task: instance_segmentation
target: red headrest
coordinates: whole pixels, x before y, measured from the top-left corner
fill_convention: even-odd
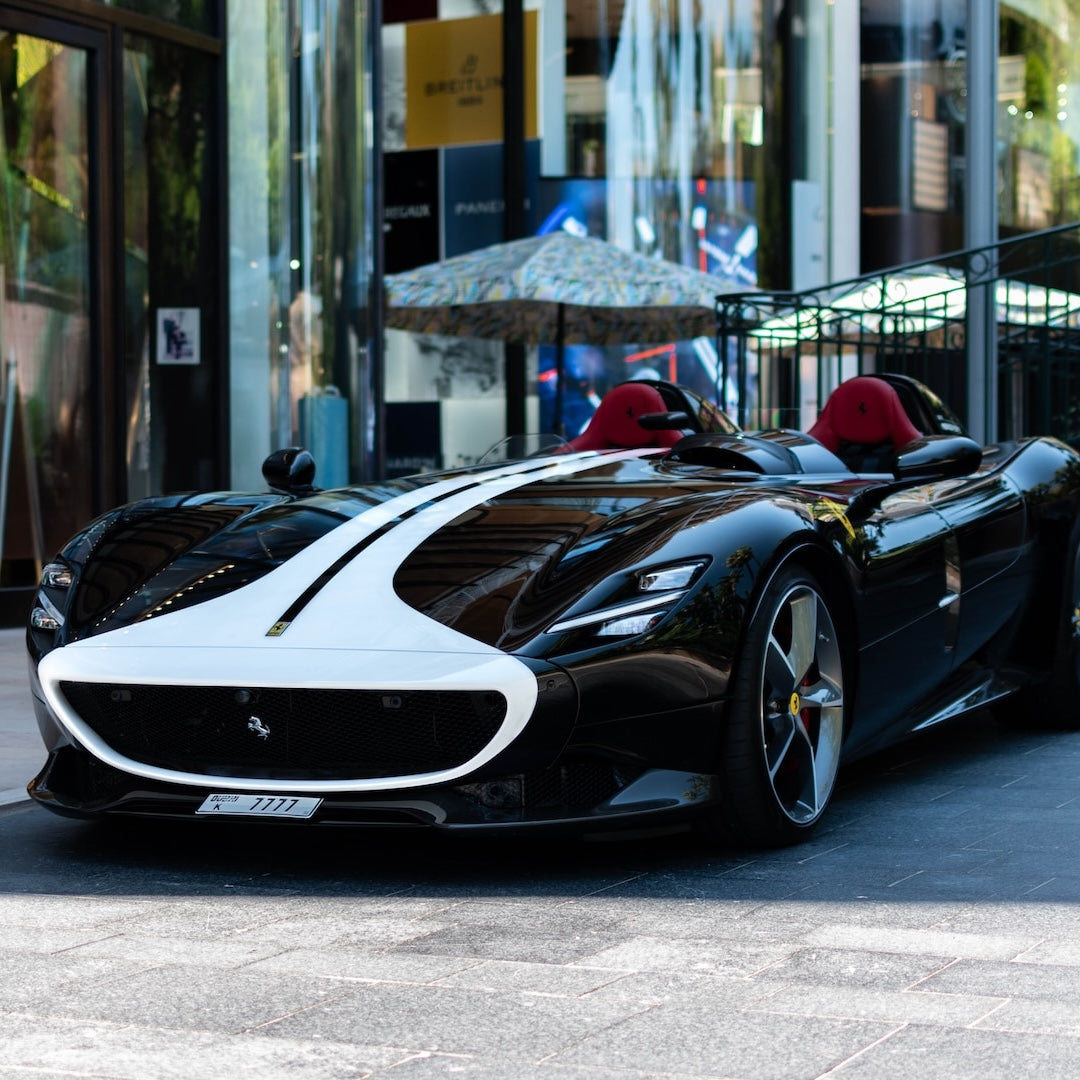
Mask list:
[[[835,453],[841,443],[872,445],[891,442],[894,453],[921,435],[909,419],[894,388],[884,380],[870,376],[859,376],[841,383],[830,396],[818,420],[808,433]]]
[[[680,431],[649,431],[638,424],[638,416],[669,411],[660,392],[654,386],[632,381],[615,386],[602,398],[585,431],[569,442],[568,450],[630,449],[657,446],[672,446],[683,437]]]

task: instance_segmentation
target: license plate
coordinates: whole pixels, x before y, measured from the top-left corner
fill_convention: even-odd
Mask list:
[[[269,794],[210,794],[197,809],[197,814],[225,814],[283,818],[310,818],[323,800],[317,797],[300,797]]]

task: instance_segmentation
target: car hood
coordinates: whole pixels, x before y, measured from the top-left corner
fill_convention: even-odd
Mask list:
[[[70,544],[67,557],[80,571],[68,612],[67,641],[122,631],[123,641],[196,644],[213,648],[255,647],[281,639],[317,646],[392,648],[445,652],[474,651],[479,644],[505,652],[520,648],[599,583],[629,568],[663,557],[664,546],[692,520],[724,513],[727,493],[735,505],[763,495],[753,484],[674,470],[651,451],[630,451],[599,455],[574,455],[323,493],[305,498],[221,496],[147,507],[136,504]]]

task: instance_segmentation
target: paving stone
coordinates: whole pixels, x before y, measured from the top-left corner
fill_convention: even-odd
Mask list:
[[[953,1080],[1014,1080],[1018,1077],[1067,1077],[1075,1075],[1080,1042],[1076,1039],[986,1031],[972,1028],[954,1029],[931,1025],[907,1025],[869,1047],[843,1064],[835,1073],[837,1080],[910,1080],[913,1075],[946,1076]]]
[[[767,968],[791,954],[798,946],[790,942],[782,941],[726,939],[718,941],[651,937],[641,937],[631,939],[598,951],[579,962],[586,966],[631,971],[646,970],[748,976]]]
[[[879,952],[925,955],[935,955],[944,962],[956,957],[1010,960],[1026,952],[1040,942],[1040,936],[967,934],[938,929],[911,929],[900,927],[829,924],[805,934],[806,944],[831,948],[862,949]]]
[[[951,956],[916,955],[866,949],[822,948],[799,949],[766,968],[762,974],[775,981],[790,981],[831,986],[862,987],[872,990],[881,989],[899,991],[905,989],[935,973],[950,962]]]
[[[65,996],[85,994],[92,997],[96,987],[117,980],[134,979],[149,968],[157,967],[157,961],[151,957],[132,959],[109,957],[84,957],[76,951],[64,951],[56,954],[40,955],[0,952],[0,1010],[14,1010],[31,1006],[36,1002],[47,1002],[54,996],[59,999]]]
[[[408,1053],[395,1048],[326,1042],[310,1042],[246,1035],[225,1035],[106,1023],[5,1016],[0,1013],[0,1042],[8,1068],[0,1061],[0,1077],[34,1077],[107,1077],[113,1080],[220,1080],[224,1077],[256,1076],[263,1080],[283,1080],[294,1077],[300,1080],[354,1080],[407,1059]]]
[[[122,936],[122,931],[108,926],[70,929],[63,926],[36,926],[32,927],[0,925],[0,954],[7,952],[40,953],[47,954],[92,945]]]
[[[564,1065],[548,1061],[535,1064],[524,1062],[508,1062],[504,1059],[486,1059],[473,1056],[424,1053],[414,1055],[387,1074],[395,1080],[444,1080],[448,1077],[463,1077],[467,1080],[655,1080],[659,1074],[670,1080],[716,1080],[703,1075],[668,1072],[658,1073],[655,1068],[612,1069],[601,1067]]]
[[[536,1062],[582,1041],[591,1031],[604,1030],[640,1010],[640,1006],[617,1000],[560,999],[532,994],[487,992],[453,987],[407,987],[379,985],[357,995],[331,1000],[284,1018],[261,1029],[264,1033],[302,1039],[325,1038],[366,1043],[375,1041],[417,1050],[490,1057],[494,1054],[511,1062]]]
[[[362,993],[365,987],[336,980],[282,976],[269,972],[255,973],[171,964],[117,976],[115,972],[103,977],[72,979],[44,994],[30,995],[23,1009],[31,1014],[197,1031],[238,1031],[255,1028],[338,996]]]
[[[895,1030],[895,1025],[870,1021],[789,1016],[751,1012],[725,1013],[721,1021],[708,1001],[698,1001],[695,1008],[684,1002],[660,1006],[586,1038],[553,1057],[553,1062],[634,1068],[646,1061],[659,1071],[696,1072],[711,1076],[779,1080],[800,1080],[821,1075]]]
[[[136,934],[121,932],[108,937],[69,946],[62,952],[74,962],[84,958],[109,958],[155,964],[174,963],[199,966],[230,968],[245,966],[274,954],[278,947],[242,940],[202,940],[176,936],[170,937]]]
[[[999,962],[967,959],[961,959],[950,964],[920,983],[919,989],[939,993],[965,993],[1013,999],[1062,1000],[1069,1001],[1080,1000],[1080,967],[1065,965]]]
[[[145,915],[153,907],[148,899],[116,899],[111,897],[19,894],[10,891],[0,896],[0,924],[5,930],[64,929],[83,928],[110,929]]]
[[[438,979],[436,984],[492,991],[511,991],[559,997],[579,997],[620,980],[624,973],[608,969],[540,963],[527,963],[502,960],[494,960],[479,963]]]
[[[556,933],[530,932],[523,926],[467,924],[434,931],[396,946],[395,951],[401,953],[417,953],[489,959],[498,958],[525,962],[564,963],[593,956],[618,942],[618,936],[587,931],[570,936]]]
[[[853,985],[815,985],[806,981],[800,981],[793,985],[784,986],[762,997],[750,1007],[755,1011],[803,1016],[817,1016],[884,1021],[897,1024],[908,1023],[938,1024],[949,1027],[962,1027],[977,1024],[994,1027],[995,1012],[1006,1004],[1003,999],[962,994],[939,994],[924,992],[894,991],[861,984]]]
[[[1080,1005],[1072,1001],[1020,1000],[1014,999],[1000,1003],[999,1007],[977,1021],[975,1027],[990,1030],[1054,1036],[1065,1035],[1080,1038]]]
[[[304,947],[279,952],[250,964],[247,970],[256,973],[264,971],[308,977],[354,980],[360,982],[394,982],[414,984],[434,983],[441,979],[483,964],[479,959],[453,956],[437,956],[396,952],[375,952],[345,947],[324,948]],[[307,940],[301,932],[297,940]]]
[[[758,905],[748,912],[736,929],[742,932],[761,931],[768,933],[782,932],[792,939],[832,925],[905,928],[915,930],[942,926],[949,920],[971,910],[966,904],[953,902],[929,903],[911,903],[897,900],[885,901],[859,896],[842,901],[807,901],[777,902]]]
[[[935,929],[966,934],[1009,935],[1022,927],[1025,934],[1037,937],[1040,943],[1032,948],[1039,949],[1044,942],[1052,939],[1065,943],[1075,939],[1078,927],[1076,906],[1072,903],[1035,901],[1034,897],[1029,901],[1019,904],[996,904],[980,903],[960,905],[954,913],[945,915],[933,923]]]
[[[588,994],[589,998],[608,998],[622,1000],[649,1007],[666,1004],[677,1006],[684,1001],[692,1009],[701,999],[712,1002],[719,1016],[725,1016],[729,1013],[752,1008],[784,987],[784,982],[770,979],[767,974],[750,977],[667,971],[642,971],[623,973]]]

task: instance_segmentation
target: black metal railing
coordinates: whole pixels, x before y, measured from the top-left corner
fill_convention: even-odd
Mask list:
[[[804,292],[749,292],[722,295],[717,302],[717,343],[728,400],[735,398],[742,426],[809,428],[829,391],[843,378],[880,369],[913,375],[943,397],[964,420],[969,420],[971,379],[995,379],[993,437],[1012,438],[1027,434],[1051,434],[1080,446],[1080,223],[1004,240],[990,246],[949,253],[931,261],[907,264]],[[972,356],[968,343],[978,340],[969,318],[979,296],[993,311],[986,356]]]

